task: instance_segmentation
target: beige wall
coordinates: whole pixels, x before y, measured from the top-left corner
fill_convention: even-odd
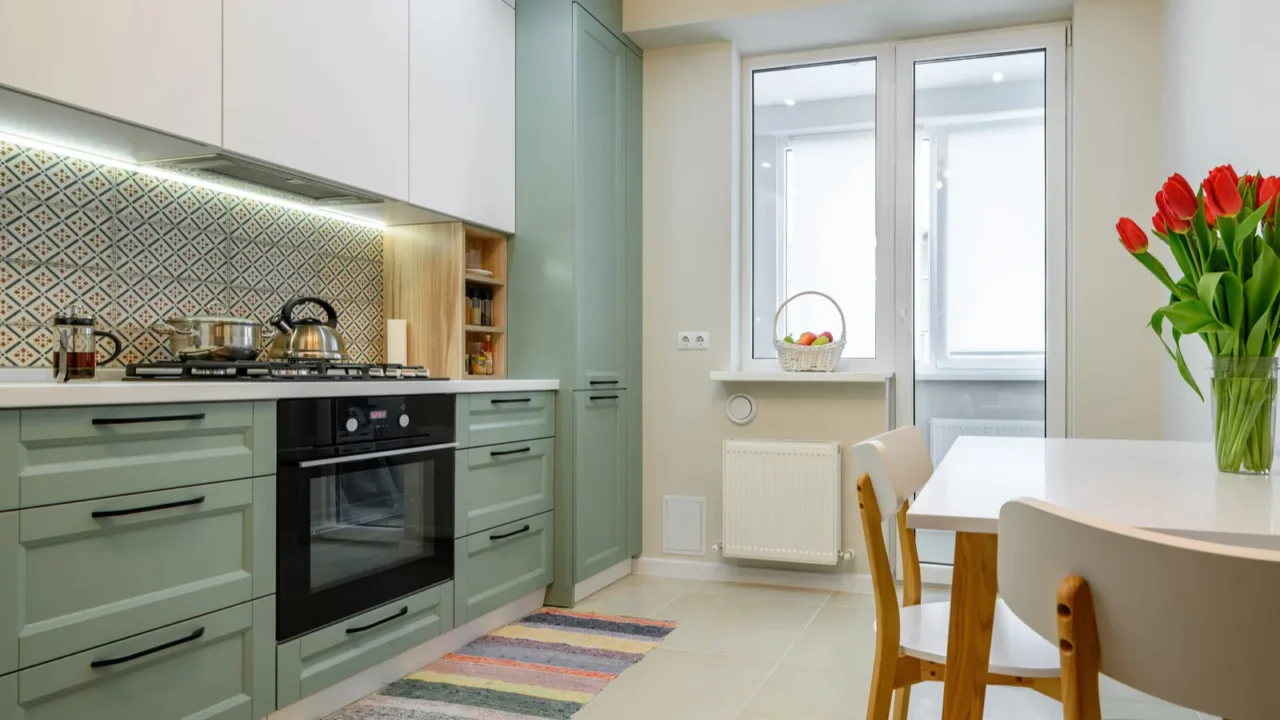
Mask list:
[[[1161,77],[1162,73],[1161,0],[1077,0],[1075,8],[1073,54],[1073,125],[1074,202],[1072,212],[1069,393],[1071,434],[1082,437],[1157,438],[1160,434],[1160,365],[1164,351],[1147,325],[1155,308],[1161,304],[1162,287],[1120,248],[1114,226],[1120,216],[1131,216],[1146,228],[1154,211],[1153,195],[1161,182]]]
[[[725,416],[724,405],[730,390],[709,380],[709,371],[728,368],[733,310],[730,302],[739,209],[737,162],[740,142],[738,88],[739,59],[731,44],[724,43],[649,51],[644,58],[644,421],[644,555],[662,555],[662,495],[683,495],[707,498],[707,548],[720,540],[721,442],[728,438],[802,439],[839,441],[846,446],[883,430],[885,415],[882,386],[751,385],[733,389],[749,391],[759,402],[758,420],[744,428],[733,425]],[[845,546],[858,549],[857,567],[866,572],[854,499],[851,453],[845,452],[846,503]],[[674,337],[679,330],[707,330],[712,335],[711,351],[677,351]],[[678,556],[686,560],[717,560],[710,552],[706,558]]]

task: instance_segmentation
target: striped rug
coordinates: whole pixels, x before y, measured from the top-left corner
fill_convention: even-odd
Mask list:
[[[640,660],[675,629],[675,623],[544,608],[473,642],[331,716],[326,720],[527,720],[531,718],[568,719],[601,691],[613,679]]]

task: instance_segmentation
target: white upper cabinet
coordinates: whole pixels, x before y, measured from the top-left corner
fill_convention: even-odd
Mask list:
[[[409,199],[409,95],[409,0],[223,0],[224,59],[223,112],[225,148],[345,184],[399,199]]]
[[[503,0],[410,0],[409,151],[409,196],[412,203],[502,231],[514,232],[515,216],[515,10]]]
[[[222,139],[222,0],[0,0],[0,28],[4,28],[0,49],[0,84],[198,141],[219,145]]]

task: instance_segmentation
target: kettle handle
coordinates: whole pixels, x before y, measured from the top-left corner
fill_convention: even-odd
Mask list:
[[[95,337],[107,338],[114,345],[114,349],[110,355],[102,364],[107,364],[115,360],[121,354],[123,346],[121,340],[111,332],[99,330],[94,330]]]
[[[286,303],[277,318],[273,318],[273,323],[276,327],[284,332],[291,332],[295,324],[293,320],[293,312],[298,305],[309,303],[317,305],[326,312],[326,316],[324,324],[331,328],[336,328],[337,322],[337,314],[334,308],[326,301],[318,297],[295,297]]]

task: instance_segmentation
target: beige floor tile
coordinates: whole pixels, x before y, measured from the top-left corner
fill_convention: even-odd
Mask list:
[[[679,626],[663,643],[663,648],[773,661],[779,660],[818,612],[818,607],[797,603],[745,596],[725,595],[707,595],[690,593],[682,595],[661,611],[663,619],[675,621]]]
[[[1103,697],[1102,701],[1103,719],[1108,720],[1199,720],[1199,715],[1193,711],[1162,703],[1150,703],[1111,699]]]
[[[574,717],[579,720],[730,720],[737,717],[749,699],[769,674],[774,664],[766,661],[706,655],[669,650],[664,647],[654,651],[611,683]]]
[[[827,603],[830,606],[853,607],[863,608],[869,610],[874,610],[874,597],[869,594],[855,593],[840,591],[833,592]]]
[[[682,594],[684,590],[675,585],[628,583],[624,580],[602,589],[576,605],[574,609],[579,611],[642,617],[653,617]]]
[[[985,720],[1061,720],[1063,713],[1062,705],[1034,691],[1022,688],[988,687],[983,716]],[[913,686],[909,706],[908,720],[936,720],[941,717],[943,685],[934,681]]]
[[[692,590],[697,593],[721,596],[746,597],[781,601],[809,605],[815,607],[825,604],[832,593],[826,590],[743,583],[706,583]]]
[[[808,666],[868,671],[873,668],[875,633],[874,629],[875,615],[871,607],[830,605],[823,607],[804,630],[784,657],[784,663]]]
[[[843,720],[864,716],[870,683],[870,674],[834,668],[818,668],[783,664],[776,667],[740,716],[741,720]]]

